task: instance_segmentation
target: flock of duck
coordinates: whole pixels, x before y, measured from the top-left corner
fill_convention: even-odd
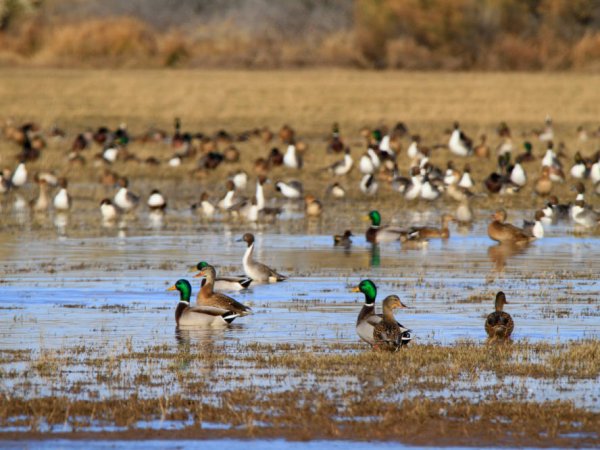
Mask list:
[[[541,129],[525,133],[522,144],[517,144],[509,126],[503,121],[496,130],[499,142],[495,149],[491,148],[484,134],[477,145],[454,122],[447,143],[426,146],[419,135],[409,133],[406,125],[400,121],[393,128],[361,129],[364,152],[356,164],[350,147],[342,138],[338,124],[334,124],[326,146],[327,153],[341,155],[339,160],[311,174],[320,177],[324,174],[331,180],[324,194],[332,202],[349,196],[344,181],[356,165],[361,174],[358,189],[367,198],[375,196],[383,183],[408,201],[436,202],[441,199],[457,202],[454,213],[440,215],[440,227],[414,226],[404,229],[382,224],[382,215],[375,209],[367,217],[371,224],[365,234],[366,241],[374,245],[398,241],[402,246],[421,248],[432,238],[449,239],[449,223],[470,224],[474,219],[471,202],[476,198],[519,194],[533,178],[532,191],[543,203],[530,221],[519,227],[507,222],[507,212],[501,208],[494,212],[487,228],[488,237],[502,245],[521,247],[544,236],[544,226],[568,219],[578,226],[593,229],[600,223],[600,214],[585,201],[586,185],[593,193],[600,194],[600,150],[588,157],[577,151],[569,170],[564,170],[565,144],[556,145],[552,120],[548,116]],[[253,165],[255,180],[254,194],[250,198],[242,196],[252,175],[241,169],[231,173],[225,183],[225,194],[214,202],[209,192],[202,192],[197,201],[190,205],[192,211],[209,220],[219,216],[247,222],[275,220],[283,209],[266,198],[265,187],[274,169],[279,166],[302,173],[307,145],[298,138],[294,129],[286,125],[276,134],[265,127],[236,134],[220,131],[212,135],[182,131],[181,121],[176,119],[173,134],[153,128],[140,136],[132,137],[124,124],[114,130],[104,127],[77,134],[66,156],[63,174],[89,163],[91,148],[101,149],[91,156],[91,165],[102,169],[100,184],[117,187],[113,197],[100,200],[100,214],[104,223],[112,223],[125,214],[133,214],[143,201],[129,189],[129,180],[113,171],[117,162],[177,168],[187,161],[197,161],[193,173],[201,179],[224,164],[239,162],[242,154],[237,146],[255,138],[270,147],[277,138],[287,150],[272,147],[266,156],[255,159]],[[181,279],[172,288],[181,294],[175,317],[178,325],[225,325],[251,312],[250,308],[217,291],[247,288],[250,283],[282,282],[286,277],[253,259],[254,236],[247,232],[242,238],[247,244],[243,265],[246,277],[217,277],[215,267],[205,262],[198,263],[199,276],[205,277],[194,306],[190,305],[192,289],[188,281]],[[363,280],[356,289],[365,295],[365,304],[357,319],[357,331],[361,339],[378,348],[397,349],[411,340],[411,331],[394,320],[393,310],[406,307],[395,294],[385,298],[382,314],[375,314],[376,286],[371,280]],[[4,128],[5,138],[21,146],[16,170],[0,170],[0,193],[8,195],[24,187],[30,181],[26,164],[40,158],[49,139],[66,139],[66,133],[58,128],[45,132],[33,122],[19,125],[7,121]],[[33,212],[42,212],[53,208],[58,212],[68,212],[73,206],[67,177],[39,171],[33,178],[39,193],[28,204]],[[302,201],[306,217],[320,217],[325,207],[314,193],[307,193],[302,182],[296,179],[275,181],[275,190],[288,202]],[[509,338],[514,326],[512,318],[502,310],[507,298],[500,291],[495,299],[496,311],[486,319],[485,328],[491,338]],[[131,142],[167,144],[173,153],[167,158],[139,158],[130,149]],[[480,159],[488,159],[494,156],[497,160],[496,170],[478,180],[482,189],[477,190],[471,167]],[[568,178],[575,182],[576,198],[570,203],[562,204],[553,193],[555,183],[564,183]],[[440,149],[447,149],[451,158],[470,158],[461,172],[450,159],[444,169],[433,164],[432,155]],[[147,209],[164,214],[168,201],[158,189],[152,189],[146,200]],[[582,147],[600,136],[598,131],[589,133],[580,126],[575,139]],[[352,230],[345,230],[343,234],[334,236],[334,244],[349,247],[352,243]],[[407,176],[401,176],[398,162],[401,156],[409,163]],[[534,154],[535,145],[543,145],[543,156]],[[51,186],[59,186],[54,196],[50,196]]]

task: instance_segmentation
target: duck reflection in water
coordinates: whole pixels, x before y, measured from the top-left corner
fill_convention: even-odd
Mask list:
[[[493,270],[499,272],[503,272],[505,268],[508,259],[514,256],[525,253],[529,246],[529,244],[522,244],[518,245],[513,243],[506,242],[488,247],[488,256],[490,260],[494,265]]]

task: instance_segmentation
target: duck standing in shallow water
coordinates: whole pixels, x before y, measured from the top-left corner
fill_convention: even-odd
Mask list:
[[[192,291],[190,283],[186,280],[180,279],[172,286],[166,290],[170,291],[177,290],[180,294],[180,300],[175,312],[175,318],[177,326],[192,327],[192,326],[213,327],[221,327],[226,326],[240,315],[231,311],[224,311],[223,309],[206,306],[190,306],[190,299]]]
[[[386,243],[395,241],[399,241],[406,238],[408,234],[407,232],[400,229],[387,226],[381,226],[381,216],[379,212],[375,210],[372,210],[365,219],[371,221],[371,225],[367,230],[365,235],[367,242],[375,244],[382,243]]]
[[[526,233],[523,229],[521,229],[511,224],[505,223],[507,215],[505,210],[501,209],[495,212],[492,216],[493,221],[488,226],[488,236],[493,240],[501,243],[518,244],[525,244],[536,238]]]
[[[393,313],[390,320],[389,313],[387,324],[377,328],[384,320],[384,316],[375,314],[375,301],[377,293],[377,289],[375,285],[372,281],[367,279],[360,282],[358,286],[353,289],[353,292],[360,292],[364,294],[365,298],[365,303],[358,315],[356,326],[356,330],[359,337],[364,341],[374,347],[382,344],[390,332],[399,338],[393,341],[388,340],[386,346],[392,345],[394,351],[401,346],[408,344],[412,338],[410,331],[397,322],[393,318]],[[396,302],[391,298],[388,302],[388,311],[393,310],[392,305]],[[398,296],[390,296],[385,299],[396,297],[399,300]],[[395,321],[395,326],[391,323]],[[391,329],[386,333],[388,328]]]
[[[495,301],[495,312],[488,314],[485,324],[485,330],[491,340],[505,339],[509,338],[514,328],[514,322],[510,314],[503,311],[504,304],[508,304],[505,294],[501,291],[497,293]]]
[[[243,241],[247,243],[248,246],[243,258],[243,265],[246,276],[250,277],[253,281],[261,283],[271,283],[283,281],[288,278],[287,277],[278,273],[274,270],[263,264],[254,260],[253,256],[254,248],[254,235],[250,233],[246,233],[239,241]]]
[[[251,313],[251,309],[227,295],[213,291],[216,279],[216,271],[214,267],[205,262],[201,262],[197,265],[200,267],[200,272],[194,277],[205,277],[206,281],[201,287],[196,300],[198,305],[219,308],[228,311],[232,311],[240,316],[244,316]]]
[[[67,190],[68,182],[66,178],[61,178],[59,181],[60,188],[58,193],[56,195],[53,200],[54,209],[58,211],[67,211],[71,208],[72,202],[71,196],[68,194]]]
[[[123,211],[126,212],[133,210],[139,203],[139,197],[128,190],[128,186],[129,184],[127,178],[121,178],[118,183],[119,189],[115,195],[114,200],[114,204]]]

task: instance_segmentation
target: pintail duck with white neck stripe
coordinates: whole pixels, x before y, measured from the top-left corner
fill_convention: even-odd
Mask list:
[[[239,241],[243,241],[247,243],[248,246],[243,258],[243,265],[245,274],[253,280],[253,281],[261,283],[271,283],[283,281],[288,278],[285,276],[280,274],[274,270],[263,264],[254,260],[253,256],[255,241],[254,235],[250,233],[246,233]]]

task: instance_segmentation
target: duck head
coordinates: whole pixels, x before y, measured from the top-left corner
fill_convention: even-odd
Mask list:
[[[368,214],[365,220],[370,220],[373,227],[374,226],[380,226],[381,221],[381,217],[380,213],[376,210],[371,210]]]
[[[508,303],[505,296],[504,292],[500,291],[496,294],[495,303],[495,307],[496,311],[502,311],[504,305]]]
[[[189,303],[191,295],[192,289],[190,283],[184,279],[179,279],[174,285],[167,289],[167,291],[172,291],[177,290],[180,294],[180,301],[182,302]]]
[[[407,308],[409,307],[404,304],[403,304],[399,297],[396,295],[391,295],[387,297],[386,297],[383,303],[384,307],[386,307],[392,309],[402,309]]]
[[[251,233],[245,233],[241,239],[238,239],[238,243],[239,242],[243,241],[247,243],[248,247],[249,247],[253,244],[255,239],[253,234]]]
[[[375,302],[377,291],[375,284],[371,280],[367,279],[360,282],[358,286],[353,289],[352,292],[362,292],[365,296],[365,304],[369,306],[373,306]]]

